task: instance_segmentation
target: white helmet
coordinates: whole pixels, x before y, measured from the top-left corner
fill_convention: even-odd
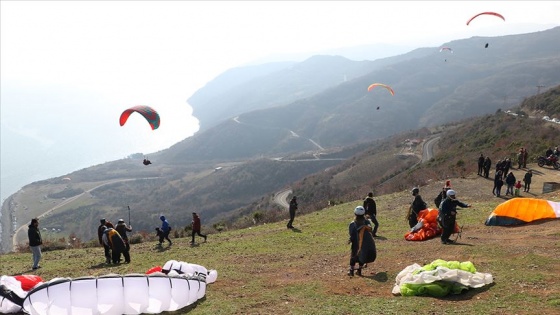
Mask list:
[[[448,191],[447,189],[446,195],[451,197],[455,197],[456,196],[456,192],[454,190],[450,189]]]
[[[354,211],[355,215],[363,215],[365,214],[365,210],[363,206],[357,206]]]

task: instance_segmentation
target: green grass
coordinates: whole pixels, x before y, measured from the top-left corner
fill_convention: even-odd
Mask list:
[[[560,235],[549,232],[560,227],[558,220],[524,228],[485,227],[483,222],[498,201],[477,204],[474,210],[469,209],[460,213],[459,223],[464,225],[461,242],[469,245],[444,246],[436,239],[420,242],[406,242],[403,237],[407,230],[404,214],[411,196],[406,192],[376,197],[378,206],[381,238],[377,239],[378,259],[366,269],[365,277],[346,277],[349,251],[347,225],[353,219],[352,210],[360,201],[339,205],[306,215],[296,216],[296,230],[287,230],[284,221],[209,235],[208,242],[189,247],[190,237],[174,239],[171,247],[160,250],[151,242],[132,245],[132,263],[115,266],[103,266],[102,247],[43,252],[42,268],[36,273],[47,280],[57,277],[78,277],[92,275],[142,273],[171,259],[195,263],[218,271],[218,280],[208,286],[206,297],[192,309],[181,310],[171,314],[310,314],[558,314],[560,310],[559,251]],[[491,273],[496,281],[492,285],[443,298],[392,296],[391,291],[397,274],[408,265],[415,263],[423,265],[439,258],[447,260],[472,261],[480,272]],[[30,272],[31,253],[11,253],[0,256],[0,273],[12,275]],[[522,233],[514,242],[507,241],[509,233]],[[498,235],[504,235],[504,241],[496,240]]]

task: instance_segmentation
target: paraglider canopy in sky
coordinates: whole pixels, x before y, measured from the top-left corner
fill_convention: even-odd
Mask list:
[[[504,22],[505,20],[505,19],[501,14],[494,12],[483,12],[475,15],[468,20],[466,24],[468,25],[476,18],[482,15],[488,15],[495,16],[501,18]]]
[[[127,120],[132,113],[136,112],[142,115],[148,122],[153,130],[157,129],[160,124],[160,118],[158,113],[152,108],[148,106],[142,105],[138,105],[125,110],[121,115],[119,120],[121,127],[125,124]]]
[[[393,90],[390,86],[380,83],[372,83],[368,88],[368,92],[372,91],[375,87],[379,86],[383,87],[388,90],[391,94],[391,95],[395,96],[393,95],[395,94]]]

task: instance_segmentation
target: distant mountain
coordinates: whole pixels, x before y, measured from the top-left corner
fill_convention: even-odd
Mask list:
[[[251,144],[268,142],[257,138],[274,130],[284,135],[276,134],[273,139],[282,139],[286,147],[280,150],[294,151],[303,149],[300,142],[290,140],[288,130],[304,138],[312,140],[326,148],[375,139],[381,139],[396,133],[426,126],[432,126],[465,118],[492,113],[501,108],[506,109],[518,104],[523,99],[536,93],[536,85],[553,86],[560,83],[560,40],[560,26],[546,31],[528,34],[486,38],[476,37],[442,44],[453,49],[453,53],[435,48],[424,48],[398,57],[369,62],[355,62],[341,57],[317,56],[278,71],[245,82],[229,91],[218,92],[220,101],[208,99],[200,104],[192,102],[195,116],[199,108],[223,114],[221,125],[214,125],[214,130],[209,131],[223,143],[235,143],[239,132],[235,128],[262,127],[262,133],[254,131],[254,140],[236,146],[236,150],[259,154],[276,146],[269,143],[269,149],[256,150]],[[183,146],[188,152],[172,154],[189,158],[210,158],[192,151],[194,137],[170,149],[175,152]],[[375,82],[381,82],[391,86],[396,94],[392,96],[382,90],[366,91],[368,85]],[[223,120],[234,117],[245,124],[234,125]],[[211,125],[218,121],[201,119],[201,124]],[[340,80],[346,74],[346,81]]]
[[[297,63],[292,62],[274,63],[238,68],[227,71],[210,82],[188,99],[188,103],[193,107],[193,115],[199,119],[201,130],[205,130],[227,119],[249,111],[276,107],[309,97],[326,89],[354,79],[387,65],[427,55],[432,50],[418,49],[406,54],[374,61],[353,61],[340,56],[317,55]]]
[[[93,236],[94,230],[82,226],[95,226],[100,216],[121,217],[128,204],[133,210],[134,226],[140,230],[151,230],[160,213],[169,214],[177,227],[190,224],[189,211],[196,210],[205,216],[205,224],[220,224],[232,227],[249,224],[251,214],[258,213],[269,221],[282,216],[281,208],[270,201],[276,192],[290,187],[307,204],[306,211],[323,208],[327,200],[354,200],[373,187],[386,192],[450,174],[459,174],[470,167],[470,156],[483,150],[497,156],[513,151],[521,144],[526,145],[534,155],[548,143],[558,143],[556,125],[547,125],[541,120],[521,120],[500,110],[522,105],[518,110],[536,115],[548,111],[559,113],[558,88],[549,89],[560,85],[560,28],[529,34],[487,38],[478,37],[445,43],[455,51],[451,55],[435,47],[418,49],[407,54],[381,60],[357,62],[334,56],[316,56],[302,62],[270,65],[264,68],[238,69],[216,79],[191,98],[196,113],[206,112],[205,129],[167,149],[150,155],[153,164],[145,168],[137,156],[106,163],[55,178],[27,185],[2,205],[17,214],[19,222],[27,222],[35,212],[45,211],[78,193],[110,180],[132,179],[105,185],[88,192],[82,202],[63,207],[43,219],[43,227],[53,226],[87,239]],[[419,166],[420,171],[408,172],[420,161],[407,139],[425,139],[443,130],[441,146],[432,162]],[[367,93],[367,86],[375,82],[388,83],[395,91],[395,96],[380,88]],[[545,86],[537,97],[530,97],[537,92],[537,86]],[[68,175],[72,182],[62,181]],[[5,220],[2,225],[11,228]]]

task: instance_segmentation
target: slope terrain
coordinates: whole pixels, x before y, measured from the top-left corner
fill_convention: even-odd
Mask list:
[[[560,284],[557,280],[560,268],[557,263],[560,258],[560,220],[541,222],[514,227],[485,226],[484,222],[495,206],[506,199],[491,196],[492,182],[474,174],[468,174],[463,178],[449,178],[461,201],[473,204],[472,208],[459,210],[458,223],[464,227],[456,245],[441,245],[438,238],[420,242],[407,242],[403,237],[408,229],[404,216],[412,199],[409,190],[374,197],[377,203],[380,228],[376,242],[378,254],[377,260],[365,269],[364,276],[351,278],[346,275],[348,261],[347,226],[353,216],[353,209],[361,200],[326,208],[316,213],[296,216],[294,231],[286,229],[284,222],[257,225],[250,228],[210,234],[207,242],[189,246],[190,237],[174,239],[173,247],[158,249],[155,241],[132,245],[132,264],[113,266],[103,266],[102,248],[75,249],[43,253],[42,268],[37,273],[46,279],[90,275],[141,273],[170,259],[182,260],[218,270],[218,280],[208,287],[206,298],[192,309],[179,310],[173,314],[356,314],[373,312],[377,314],[557,314],[560,310]],[[492,285],[441,298],[392,296],[391,292],[397,273],[412,263],[427,264],[436,259],[471,261],[479,272],[491,273],[495,281]],[[30,273],[30,253],[13,253],[1,255],[0,274]],[[541,182],[558,179],[558,171],[538,167],[532,164],[528,168],[535,170],[533,192],[521,197],[536,197],[560,201],[558,191],[543,195]],[[442,187],[443,180],[420,187],[420,191],[428,203]],[[512,170],[518,176],[525,170]]]

